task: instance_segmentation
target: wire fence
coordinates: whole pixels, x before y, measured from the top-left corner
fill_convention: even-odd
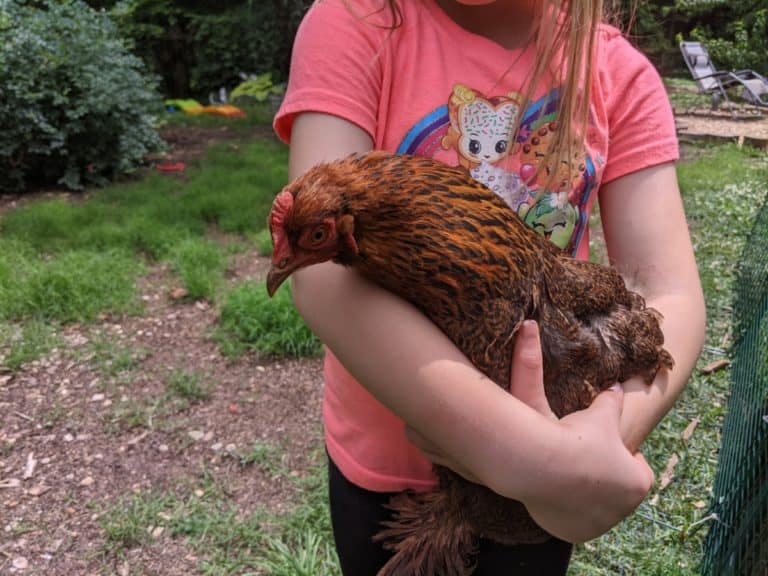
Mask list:
[[[708,576],[768,576],[768,200],[759,211],[752,231],[747,241],[738,270],[734,306],[734,357],[731,373],[731,394],[723,429],[719,466],[715,481],[712,508],[717,518],[707,537],[702,572]]]

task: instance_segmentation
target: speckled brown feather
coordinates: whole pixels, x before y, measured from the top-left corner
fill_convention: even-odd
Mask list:
[[[621,276],[611,268],[574,260],[523,224],[502,200],[463,171],[431,160],[375,152],[316,167],[285,189],[294,194],[294,205],[286,225],[289,238],[306,226],[330,216],[353,215],[358,254],[342,249],[334,259],[359,271],[362,275],[413,303],[450,337],[477,367],[500,386],[508,387],[515,333],[525,318],[539,321],[544,359],[545,392],[554,412],[560,416],[587,406],[598,392],[612,383],[640,374],[650,383],[661,367],[672,368],[672,357],[664,350],[658,312],[647,308],[641,296],[627,290]],[[392,502],[397,517],[378,535],[395,554],[379,576],[419,574],[449,576],[471,574],[473,546],[479,536],[508,544],[542,542],[550,536],[535,524],[520,503],[503,498],[484,487],[468,482],[448,469],[437,466],[441,489],[426,496],[404,495]]]

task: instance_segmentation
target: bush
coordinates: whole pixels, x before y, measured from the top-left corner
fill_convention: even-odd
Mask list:
[[[160,105],[155,90],[155,80],[148,76],[141,60],[130,54],[109,18],[78,0],[63,2],[48,0],[32,3],[21,0],[6,0],[0,3],[0,69],[3,75],[0,87],[0,192],[20,192],[30,187],[57,183],[71,189],[81,189],[86,182],[100,184],[119,173],[128,172],[140,164],[147,153],[160,148],[162,142],[153,126],[152,109]]]

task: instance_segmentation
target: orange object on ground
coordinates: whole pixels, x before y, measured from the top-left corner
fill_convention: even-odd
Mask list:
[[[235,106],[231,105],[217,105],[213,106],[208,106],[204,107],[204,112],[208,114],[217,115],[227,117],[245,117],[246,113],[240,109]]]

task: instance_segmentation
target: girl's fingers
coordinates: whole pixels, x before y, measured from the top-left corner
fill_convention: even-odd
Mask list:
[[[597,395],[588,409],[593,414],[592,418],[604,418],[607,423],[612,427],[619,428],[619,423],[623,408],[624,391],[621,385],[617,383]]]
[[[510,391],[515,397],[539,412],[551,418],[556,418],[550,407],[544,392],[543,377],[543,361],[538,326],[534,320],[526,320],[518,330],[512,359]]]

